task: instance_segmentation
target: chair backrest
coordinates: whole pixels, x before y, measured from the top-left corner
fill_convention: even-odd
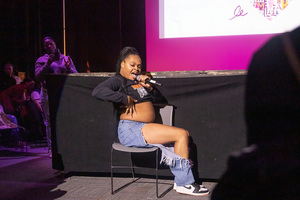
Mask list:
[[[173,124],[173,114],[174,106],[172,105],[167,105],[159,109],[159,114],[161,115],[162,123],[162,124],[167,125],[168,125],[172,126]]]

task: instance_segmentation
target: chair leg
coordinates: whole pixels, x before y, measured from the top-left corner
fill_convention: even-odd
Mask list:
[[[113,194],[113,154],[112,156],[113,152],[113,147],[111,150],[111,194]]]
[[[156,175],[156,197],[159,198],[158,191],[158,171],[159,163],[158,159],[159,153],[159,149],[157,149],[156,152],[156,169],[155,167]],[[113,181],[113,167],[114,169],[113,162],[113,151],[114,151],[112,147],[111,152],[111,194],[114,194]],[[135,171],[134,164],[132,158],[132,153],[129,154],[130,158],[132,173],[132,177],[133,179],[131,183],[128,184],[130,184],[134,182],[135,182]],[[116,166],[116,168],[120,167],[122,166]],[[117,191],[119,191],[120,188],[116,190]],[[126,185],[128,185],[127,183]]]
[[[132,154],[130,153],[131,169],[133,179],[134,182],[135,180],[135,175],[134,164],[132,158]]]
[[[156,151],[156,197],[159,198],[158,193],[158,148]]]

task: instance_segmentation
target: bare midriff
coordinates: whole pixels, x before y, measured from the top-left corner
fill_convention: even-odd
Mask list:
[[[126,113],[126,108],[121,108],[120,111],[120,119],[123,120],[129,120],[142,122],[149,123],[153,122],[155,118],[155,113],[154,108],[152,102],[145,102],[141,103],[135,104],[135,112],[131,113]]]

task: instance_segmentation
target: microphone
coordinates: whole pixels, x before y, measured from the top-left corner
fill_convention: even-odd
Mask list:
[[[53,55],[54,53],[54,61],[56,61],[60,59],[60,50],[56,48],[56,50],[55,48]]]
[[[146,80],[145,78],[145,83],[148,84],[148,83],[151,84],[155,85],[162,86],[162,84],[157,82],[158,81],[156,81],[152,79],[147,78]],[[138,82],[140,78],[140,75],[138,75],[136,79],[137,79]]]

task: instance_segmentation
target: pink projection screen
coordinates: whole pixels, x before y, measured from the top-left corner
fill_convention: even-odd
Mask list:
[[[254,52],[260,48],[266,41],[276,34],[291,30],[299,26],[300,22],[299,12],[300,8],[300,0],[145,0],[146,12],[146,61],[147,71],[191,71],[214,70],[246,70]]]

